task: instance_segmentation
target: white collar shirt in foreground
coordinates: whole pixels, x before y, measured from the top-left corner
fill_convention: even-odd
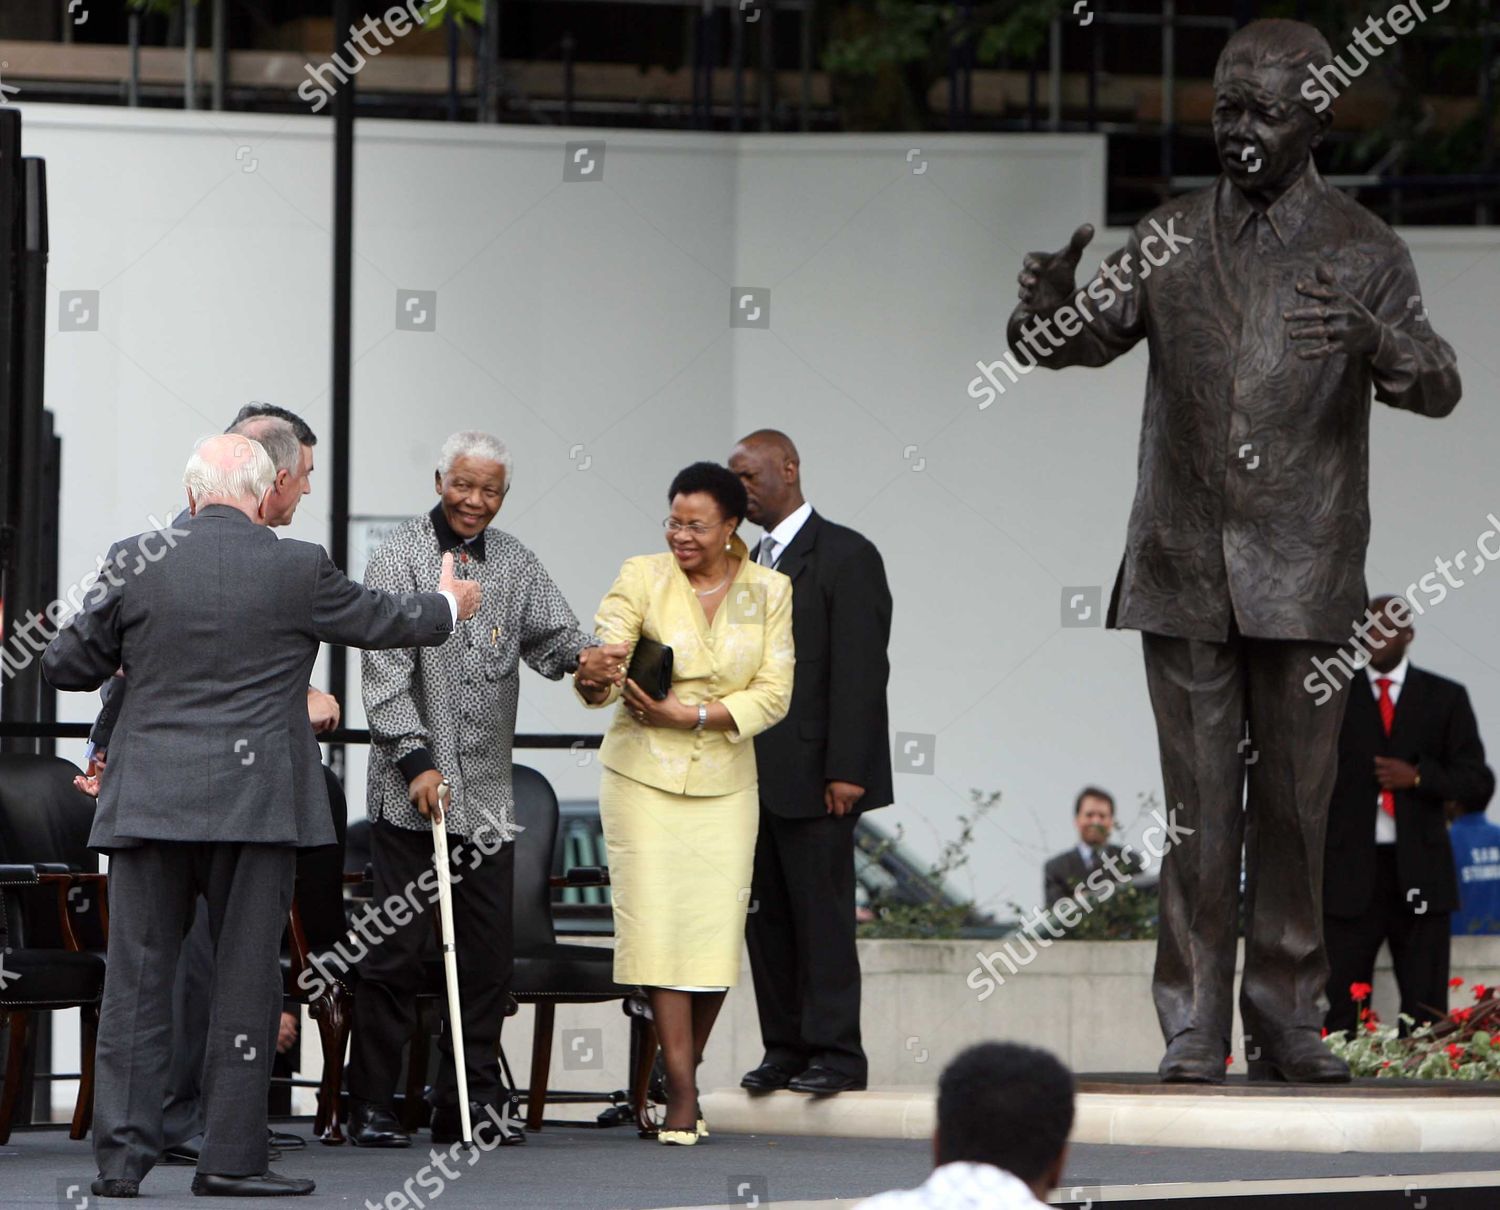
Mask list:
[[[859,1210],[1046,1210],[1046,1204],[1038,1200],[1027,1185],[1014,1175],[991,1165],[966,1162],[952,1162],[936,1168],[923,1185],[916,1189],[884,1193],[858,1203]]]
[[[774,566],[810,516],[812,511],[812,504],[805,502],[781,521],[778,525],[763,536],[761,547],[769,540],[771,544],[771,562],[767,563],[757,550],[757,561],[769,566]]]

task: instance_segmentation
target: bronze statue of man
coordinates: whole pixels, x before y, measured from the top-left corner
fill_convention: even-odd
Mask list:
[[[1221,1083],[1230,1053],[1242,845],[1245,859],[1245,960],[1240,1002],[1251,1079],[1347,1082],[1349,1069],[1320,1042],[1328,967],[1320,923],[1323,851],[1344,694],[1315,696],[1304,684],[1316,659],[1349,642],[1365,608],[1370,399],[1437,418],[1453,410],[1461,390],[1452,349],[1429,326],[1409,251],[1388,226],[1323,181],[1311,158],[1331,119],[1310,106],[1302,85],[1332,58],[1326,39],[1306,23],[1263,19],[1233,34],[1216,65],[1213,127],[1222,173],[1211,187],[1171,200],[1142,221],[1084,290],[1075,286],[1075,269],[1093,228],[1081,226],[1063,251],[1027,255],[1007,335],[1013,354],[1047,367],[1103,365],[1146,339],[1150,356],[1135,496],[1108,625],[1141,630],[1168,805],[1191,833],[1166,854],[1161,877],[1161,930],[1152,989],[1167,1048],[1159,1076],[1170,1082]]]

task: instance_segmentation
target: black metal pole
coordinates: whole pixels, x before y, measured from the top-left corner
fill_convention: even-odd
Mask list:
[[[330,553],[335,566],[348,570],[352,353],[352,289],[355,77],[351,76],[339,86],[334,102],[334,190],[332,304],[331,425],[332,458],[330,516]],[[347,689],[347,648],[336,645],[329,647],[328,678],[329,690],[344,707]],[[352,0],[334,0],[334,47],[335,53],[349,36],[352,23]],[[336,774],[343,776],[343,744],[330,744],[330,762]]]
[[[20,335],[19,226],[23,202],[20,147],[21,117],[14,107],[4,106],[0,108],[0,253],[4,259],[0,266],[0,612],[0,635],[10,656],[22,659],[35,648],[19,636],[19,626],[26,625],[24,592],[20,564],[23,559],[24,511],[21,495],[22,466],[26,455],[23,445],[23,401],[20,390]],[[25,677],[30,668],[0,678],[0,722],[32,719]],[[34,752],[34,742],[8,739],[0,742],[0,751]],[[37,656],[31,653],[30,665],[34,666]]]
[[[21,546],[12,565],[17,573],[14,584],[7,586],[7,599],[15,598],[16,612],[44,616],[57,588],[45,583],[47,511],[46,473],[51,434],[44,412],[45,307],[48,242],[45,164],[37,157],[22,158],[22,210],[18,242],[19,249],[16,304],[19,323],[17,393],[20,453],[17,528]],[[44,717],[43,698],[55,698],[55,693],[42,677],[38,660],[12,678],[10,686],[20,697],[21,718],[38,719]]]

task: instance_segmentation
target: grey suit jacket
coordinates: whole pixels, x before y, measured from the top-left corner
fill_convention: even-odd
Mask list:
[[[43,672],[57,689],[93,691],[123,665],[129,686],[111,742],[89,845],[105,851],[155,840],[263,843],[307,847],[335,842],[318,748],[307,716],[306,689],[320,642],[375,648],[439,645],[453,629],[449,602],[439,593],[388,594],[365,589],[342,576],[319,545],[279,538],[230,507],[209,505],[181,527],[186,533],[154,561],[115,559],[138,540],[118,542],[107,558],[114,577],[56,637],[43,655]]]

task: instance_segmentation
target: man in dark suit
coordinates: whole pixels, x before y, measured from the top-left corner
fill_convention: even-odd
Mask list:
[[[295,852],[335,841],[319,756],[306,708],[306,687],[320,641],[363,646],[436,645],[477,607],[478,590],[456,582],[448,564],[438,593],[395,595],[370,592],[342,577],[319,546],[276,538],[261,524],[276,472],[260,444],[238,434],[202,441],[183,474],[191,517],[172,546],[129,562],[131,539],[113,546],[105,568],[119,569],[51,643],[42,661],[49,682],[64,690],[92,691],[123,666],[130,689],[116,726],[89,844],[111,855],[108,972],[98,1035],[94,1194],[132,1198],[161,1151],[163,1096],[169,1060],[173,971],[195,895],[205,896],[214,945],[215,983],[204,1083],[206,1128],[192,1190],[200,1195],[261,1196],[310,1193],[314,1182],[283,1177],[267,1169],[266,1090],[281,1001],[277,957],[291,897]]]
[[[785,433],[761,429],[736,445],[728,464],[747,487],[749,520],[766,530],[753,558],[788,575],[793,583],[793,628],[797,662],[791,706],[784,720],[755,739],[761,807],[747,939],[765,1052],[763,1063],[744,1077],[741,1086],[758,1091],[782,1088],[824,1095],[866,1087],[868,1070],[860,1033],[860,972],[855,940],[853,833],[860,812],[890,804],[893,798],[886,698],[891,599],[880,554],[861,534],[820,517],[802,497],[798,451]]]
[[[1447,1011],[1451,914],[1460,905],[1444,805],[1453,800],[1468,810],[1483,811],[1495,787],[1467,693],[1460,684],[1411,665],[1405,653],[1414,635],[1406,600],[1385,595],[1370,603],[1371,616],[1383,619],[1390,635],[1368,628],[1369,665],[1343,692],[1349,698],[1339,738],[1337,779],[1331,805],[1324,871],[1324,930],[1330,964],[1326,1029],[1351,1031],[1357,1028],[1357,1007],[1350,995],[1351,983],[1372,983],[1375,960],[1382,942],[1389,945],[1401,999],[1400,1011],[1420,1024],[1440,1018]]]
[[[1210,187],[1172,199],[1141,221],[1085,287],[1075,286],[1075,272],[1093,229],[1084,224],[1061,251],[1026,256],[1007,336],[1014,357],[1028,344],[1033,367],[1103,366],[1139,345],[1149,349],[1136,493],[1107,619],[1109,626],[1140,630],[1168,805],[1185,833],[1163,858],[1153,996],[1166,1047],[1158,1072],[1165,1082],[1223,1083],[1231,1045],[1242,860],[1244,853],[1244,962],[1239,1001],[1246,1036],[1254,1039],[1249,1078],[1347,1083],[1350,1070],[1320,1040],[1328,966],[1322,934],[1322,855],[1343,701],[1321,702],[1304,683],[1314,664],[1347,643],[1365,605],[1371,400],[1431,418],[1452,413],[1462,391],[1455,355],[1429,324],[1409,251],[1389,227],[1320,177],[1312,156],[1332,120],[1327,104],[1315,109],[1302,86],[1333,60],[1327,40],[1304,22],[1261,19],[1233,33],[1215,66],[1213,132],[1222,172]]]
[[[1044,906],[1049,906],[1064,898],[1070,897],[1099,870],[1107,870],[1116,883],[1123,883],[1144,869],[1144,861],[1140,854],[1107,842],[1115,827],[1115,804],[1111,794],[1097,787],[1087,786],[1075,798],[1074,822],[1080,839],[1075,846],[1049,860],[1044,867]]]

